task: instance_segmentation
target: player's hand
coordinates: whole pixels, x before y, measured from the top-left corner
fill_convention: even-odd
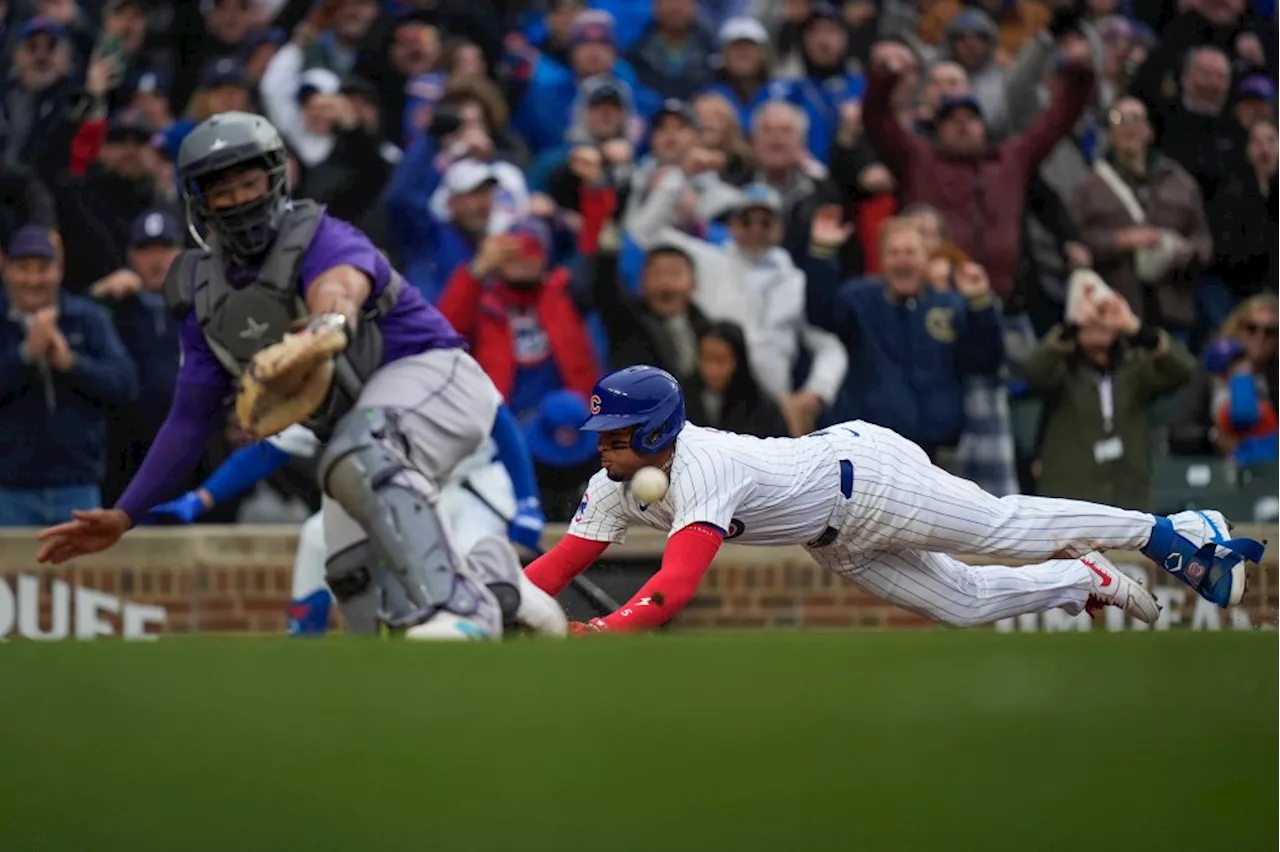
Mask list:
[[[141,289],[143,283],[139,275],[130,269],[125,268],[112,273],[94,283],[90,289],[90,296],[99,299],[119,300],[138,293]]]
[[[42,530],[36,537],[43,543],[37,554],[37,561],[44,564],[60,564],[78,556],[102,551],[116,543],[132,526],[131,518],[120,509],[72,510],[73,520]]]
[[[845,243],[853,233],[854,228],[852,224],[843,223],[843,213],[839,205],[823,205],[817,209],[811,225],[811,231],[810,238],[813,245],[829,249],[837,249]]]
[[[512,543],[536,553],[540,551],[540,544],[546,521],[538,497],[529,497],[518,502],[516,513],[512,519],[508,529],[508,537]]]
[[[605,632],[609,632],[608,626],[602,618],[594,618],[587,622],[569,622],[569,635],[587,635]]]
[[[195,489],[173,500],[156,506],[150,511],[148,519],[160,523],[171,523],[190,524],[205,513],[212,505],[212,500],[203,489]]]
[[[976,299],[987,295],[990,291],[990,284],[988,276],[984,268],[978,264],[971,261],[962,265],[955,275],[955,286],[957,291],[967,299]]]
[[[589,186],[595,186],[603,183],[603,154],[594,146],[582,145],[574,148],[571,152],[569,158],[569,166],[571,173],[583,183]]]

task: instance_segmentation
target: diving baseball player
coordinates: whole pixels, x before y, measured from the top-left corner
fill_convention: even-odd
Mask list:
[[[482,572],[500,546],[481,542],[508,537],[513,544],[537,551],[545,522],[536,492],[532,461],[515,417],[505,406],[500,406],[492,436],[453,469],[442,489],[438,508],[457,551],[464,559],[473,555]],[[262,442],[238,449],[198,488],[152,509],[149,516],[191,523],[214,506],[246,490],[285,465],[291,457],[311,458],[319,452],[320,442],[310,430],[297,424]],[[321,512],[315,513],[302,524],[295,558],[287,630],[292,635],[321,635],[327,632],[332,597],[325,581],[325,548]],[[539,633],[562,635],[568,627],[560,605],[519,574],[520,601],[512,622]]]
[[[511,594],[499,600],[451,546],[438,507],[441,485],[453,467],[478,448],[491,431],[500,395],[445,319],[397,273],[364,234],[311,202],[291,200],[285,148],[277,130],[261,116],[228,111],[198,125],[181,144],[177,172],[193,235],[209,234],[205,249],[185,252],[173,264],[164,288],[171,311],[181,318],[182,361],[171,410],[138,474],[113,508],[74,513],[72,521],[41,531],[40,562],[57,563],[111,546],[192,471],[212,431],[221,425],[238,378],[235,414],[250,434],[265,438],[300,420],[326,441],[319,465],[328,582],[350,632],[376,632],[383,625],[426,640],[500,637],[505,614],[518,605]],[[516,553],[503,541],[507,569],[520,571]],[[519,588],[513,573],[507,590]]]
[[[1164,517],[1080,501],[1020,496],[997,498],[931,464],[920,448],[890,430],[860,421],[847,422],[799,439],[759,439],[687,424],[681,388],[671,375],[651,366],[635,366],[605,376],[596,387],[583,429],[598,433],[603,469],[592,478],[566,537],[526,569],[529,579],[553,596],[636,523],[670,532],[660,569],[618,612],[572,627],[573,632],[642,630],[660,626],[686,606],[723,541],[769,546],[802,545],[821,564],[874,595],[949,625],[970,626],[1057,607],[1073,614],[1110,604],[1150,624],[1158,617],[1158,603],[1143,586],[1118,570],[1098,551],[1114,548],[1137,549],[1209,600],[1223,607],[1240,603],[1245,587],[1245,561],[1259,562],[1264,546],[1249,539],[1226,540],[1227,524],[1220,512],[1195,510]],[[668,473],[671,483],[661,501],[639,504],[627,484],[637,470],[653,465]],[[1021,567],[963,564],[948,553],[1045,561]]]

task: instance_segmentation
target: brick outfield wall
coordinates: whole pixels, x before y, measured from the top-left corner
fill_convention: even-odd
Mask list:
[[[163,633],[283,632],[290,598],[292,562],[298,534],[296,528],[199,526],[181,529],[141,529],[130,534],[114,549],[53,569],[36,564],[33,532],[13,530],[0,532],[0,577],[16,602],[21,575],[38,577],[41,628],[50,626],[54,581],[104,592],[127,601],[161,606],[168,612]],[[789,628],[916,628],[932,624],[920,616],[874,598],[817,565],[799,548],[755,549],[727,545],[712,565],[690,607],[673,624],[678,627]],[[635,530],[627,544],[611,549],[612,567],[600,571],[598,579],[622,601],[656,568],[664,537],[649,530]],[[1275,625],[1277,617],[1277,565],[1275,548],[1269,548],[1263,567],[1254,571],[1243,610],[1218,621],[1254,624]],[[1166,605],[1165,624],[1188,625],[1215,617],[1196,606],[1197,599],[1176,582],[1165,584],[1160,576],[1156,591]],[[1113,560],[1155,575],[1153,566],[1138,554],[1111,553]],[[1240,528],[1235,533],[1277,541],[1275,527]],[[1065,628],[1064,619],[1049,618],[1043,626]],[[106,615],[106,620],[120,630],[120,616]],[[1038,623],[1033,620],[1019,626],[1025,630]]]

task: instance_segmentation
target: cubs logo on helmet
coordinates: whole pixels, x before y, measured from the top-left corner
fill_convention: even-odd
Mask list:
[[[631,446],[639,454],[656,454],[672,444],[685,424],[685,409],[682,391],[676,379],[665,371],[649,365],[636,365],[615,372],[601,379],[596,385],[589,402],[590,417],[579,427],[586,431],[603,432],[624,429],[632,429]]]

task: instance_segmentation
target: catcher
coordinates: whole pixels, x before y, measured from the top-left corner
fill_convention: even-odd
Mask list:
[[[194,129],[181,146],[177,171],[192,233],[204,249],[187,251],[174,262],[164,288],[170,310],[181,318],[181,364],[172,407],[145,461],[114,508],[73,513],[73,520],[40,532],[39,561],[53,564],[110,547],[154,506],[175,494],[194,467],[233,394],[240,425],[261,439],[301,422],[325,442],[319,466],[328,583],[351,631],[373,633],[386,626],[423,639],[496,638],[519,604],[517,554],[503,541],[503,570],[511,581],[497,580],[491,567],[470,566],[456,555],[436,507],[442,483],[454,466],[477,449],[491,432],[500,395],[445,319],[397,273],[363,233],[308,201],[291,201],[285,147],[276,129],[261,116],[231,111],[214,116]]]

